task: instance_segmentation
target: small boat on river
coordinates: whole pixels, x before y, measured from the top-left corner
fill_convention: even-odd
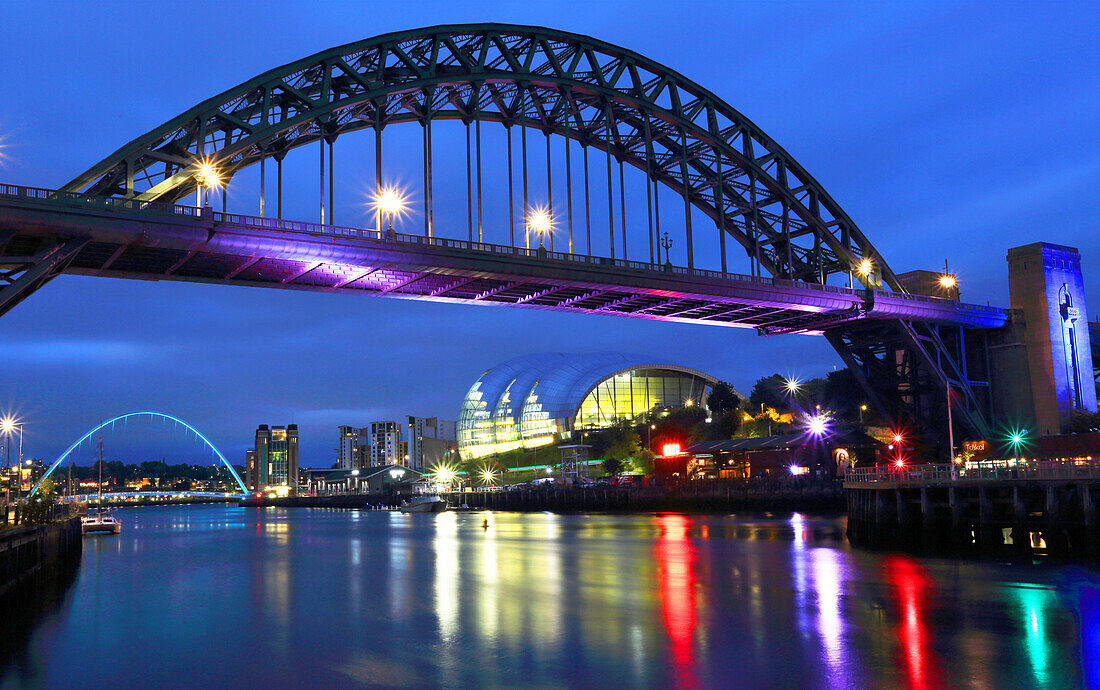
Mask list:
[[[399,510],[404,513],[434,513],[443,512],[448,509],[448,505],[445,500],[435,494],[424,494],[411,498],[403,503],[399,506]]]
[[[101,533],[120,534],[121,528],[121,524],[119,520],[111,514],[110,509],[98,508],[95,514],[90,514],[81,518],[81,526],[82,534]]]
[[[121,522],[111,514],[110,510],[103,507],[102,492],[102,475],[103,461],[102,432],[99,438],[99,494],[98,499],[99,505],[95,513],[90,513],[81,518],[81,530],[83,535],[97,533],[121,534]]]

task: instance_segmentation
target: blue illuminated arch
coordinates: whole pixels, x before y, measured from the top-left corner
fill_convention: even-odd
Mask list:
[[[38,490],[42,482],[80,445],[99,430],[118,421],[141,415],[148,415],[171,420],[182,425],[191,431],[213,451],[227,468],[240,487],[242,494],[247,494],[248,490],[245,484],[225,457],[202,433],[183,420],[171,415],[155,411],[140,411],[127,413],[106,421],[94,427],[75,442],[54,462],[35,486],[28,497],[33,497]]]

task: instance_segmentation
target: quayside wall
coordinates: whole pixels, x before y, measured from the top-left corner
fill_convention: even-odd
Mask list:
[[[675,487],[610,487],[572,488],[537,488],[518,490],[453,492],[445,495],[450,504],[497,510],[522,511],[584,512],[643,512],[666,511],[731,512],[801,511],[814,512],[840,512],[845,508],[842,486],[836,482],[797,484],[759,484],[710,481],[686,483]]]
[[[82,553],[82,539],[80,517],[76,516],[48,524],[36,526],[17,526],[0,529],[0,601],[26,584],[31,584],[44,570],[78,561]]]
[[[967,473],[944,466],[928,466],[903,474],[853,477],[844,483],[848,513],[848,537],[853,544],[873,548],[984,555],[1055,556],[1086,560],[1100,560],[1100,530],[1096,502],[1100,497],[1100,471],[1090,468],[1067,467],[1038,470],[1001,470]]]

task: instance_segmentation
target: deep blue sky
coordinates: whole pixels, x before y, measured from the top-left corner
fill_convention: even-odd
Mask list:
[[[731,103],[789,151],[825,186],[898,271],[942,267],[945,257],[961,277],[964,300],[1007,306],[1005,250],[1041,239],[1082,249],[1090,302],[1100,309],[1100,243],[1096,242],[1100,181],[1100,6],[1095,3],[905,3],[589,2],[241,3],[192,1],[177,3],[2,3],[5,60],[0,61],[0,182],[58,187],[124,143],[194,105],[263,71],[324,49],[386,32],[443,23],[488,21],[542,25],[587,34],[637,51],[688,76]],[[246,288],[61,277],[0,320],[0,407],[15,410],[26,420],[26,453],[51,459],[98,420],[132,409],[153,408],[178,414],[203,431],[235,462],[240,462],[257,423],[301,425],[304,466],[331,464],[337,426],[408,414],[456,418],[462,394],[485,369],[512,356],[533,352],[618,349],[673,357],[748,389],[755,377],[776,371],[810,377],[837,366],[839,360],[823,340],[804,336],[762,339],[751,331],[596,317]],[[182,437],[137,424],[107,440],[108,456],[133,462],[163,455],[171,461],[209,461],[209,455]],[[367,135],[338,148],[337,222],[362,224],[361,190],[371,183]],[[302,192],[288,193],[287,216],[313,220],[316,158],[301,157]],[[407,147],[408,159],[419,162],[418,127],[387,135],[387,155]],[[255,214],[255,198],[246,177],[230,194],[230,205]],[[458,185],[442,203],[462,230],[464,190]],[[414,181],[418,170],[397,164],[391,174]]]

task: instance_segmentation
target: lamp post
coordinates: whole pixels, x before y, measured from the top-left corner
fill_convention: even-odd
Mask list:
[[[388,227],[386,232],[387,238],[395,238],[395,232],[393,226],[394,217],[403,213],[408,205],[404,195],[398,187],[391,185],[380,187],[373,199],[375,210],[387,217]]]
[[[859,410],[859,421],[861,425],[864,423],[864,413],[867,409],[867,404],[861,404]]]
[[[540,207],[529,209],[528,214],[527,221],[529,228],[539,235],[539,250],[544,252],[543,237],[546,233],[552,232],[553,220],[551,212],[546,208]]]
[[[669,250],[673,244],[673,240],[669,236],[666,230],[658,241],[659,247],[663,247],[665,251],[665,266],[671,266],[669,254]],[[660,257],[658,255],[658,262],[660,261]]]
[[[209,188],[220,185],[220,176],[215,166],[207,160],[203,160],[198,163],[194,176],[196,180],[197,190],[196,204],[200,206],[209,206]],[[204,200],[200,197],[206,196]]]
[[[18,444],[19,455],[16,466],[20,479],[20,483],[16,493],[16,498],[18,498],[18,492],[21,487],[23,460],[22,446],[23,424],[10,417],[6,417],[0,420],[0,432],[6,436],[5,470],[7,475],[7,483],[9,498],[10,501],[11,467],[11,436],[18,428],[19,438],[19,446]]]

